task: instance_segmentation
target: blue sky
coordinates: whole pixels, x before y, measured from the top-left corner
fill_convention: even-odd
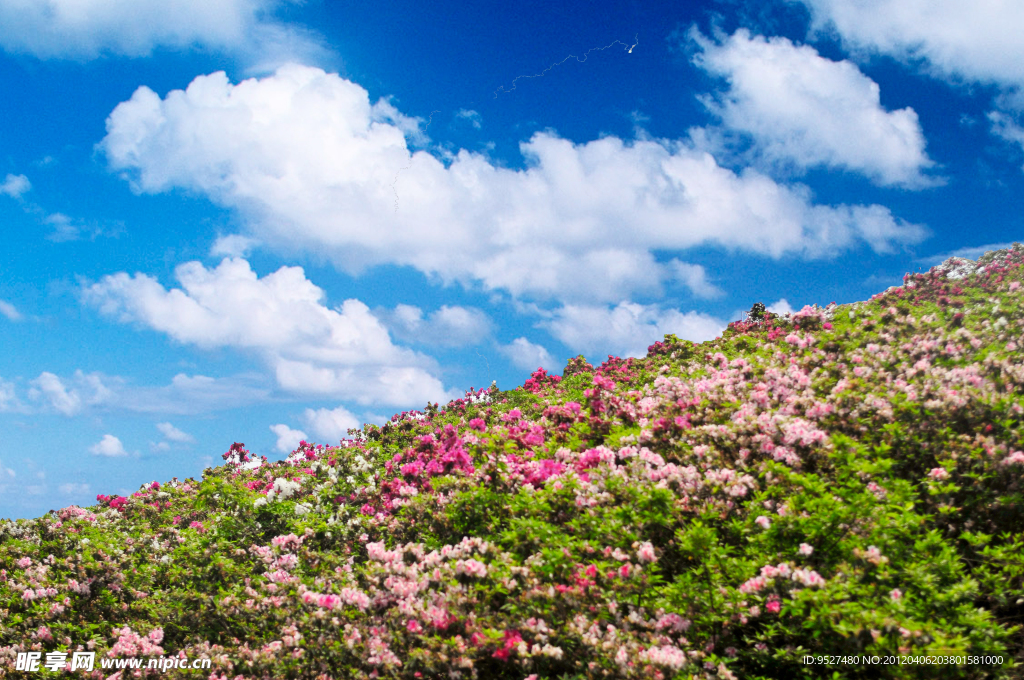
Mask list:
[[[540,365],[558,373],[570,356],[640,355],[665,333],[708,340],[758,300],[779,309],[860,300],[952,254],[972,256],[1020,238],[1024,189],[1024,6],[998,1],[902,0],[664,3],[480,2],[451,14],[414,2],[345,3],[277,0],[0,0],[0,414],[0,517],[28,517],[172,477],[197,476],[236,440],[272,460],[285,456],[300,438],[334,445],[351,428],[491,384],[514,388]]]

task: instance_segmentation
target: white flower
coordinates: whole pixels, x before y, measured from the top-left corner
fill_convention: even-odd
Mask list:
[[[813,552],[813,547],[810,545],[805,543],[801,543],[799,549],[799,554],[805,556],[810,556]]]

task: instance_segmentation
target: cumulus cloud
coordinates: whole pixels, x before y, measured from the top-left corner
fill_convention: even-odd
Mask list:
[[[498,346],[499,351],[510,359],[518,369],[532,371],[542,367],[549,370],[558,368],[547,349],[540,345],[531,342],[524,337],[519,337],[507,345]]]
[[[320,441],[334,443],[348,437],[348,430],[361,428],[362,424],[355,415],[340,405],[334,409],[305,409],[304,419],[308,427]]]
[[[277,437],[275,448],[278,452],[289,453],[295,450],[301,441],[306,440],[306,434],[299,430],[292,429],[284,424],[277,424],[270,426],[270,429]]]
[[[129,455],[119,438],[110,434],[105,434],[101,440],[88,449],[93,455],[108,457],[124,457]]]
[[[405,342],[454,347],[477,344],[485,340],[491,334],[492,324],[486,313],[477,308],[445,305],[426,316],[421,308],[411,305],[399,304],[392,310],[377,310],[375,313],[397,339]]]
[[[185,187],[242,213],[252,237],[284,254],[318,253],[352,275],[378,264],[406,265],[439,279],[527,296],[588,303],[618,301],[638,293],[657,293],[672,274],[652,254],[710,244],[767,256],[827,257],[863,243],[886,250],[923,239],[923,229],[897,219],[883,206],[815,204],[806,186],[781,184],[756,171],[733,172],[687,141],[622,140],[611,136],[579,145],[550,133],[538,133],[520,146],[527,166],[520,170],[497,166],[484,156],[462,149],[446,164],[424,151],[411,152],[406,140],[410,126],[371,102],[360,85],[314,68],[290,65],[267,77],[232,84],[223,72],[198,77],[184,90],[172,91],[164,98],[143,86],[110,114],[102,147],[112,169],[123,173],[138,192],[161,192]]]
[[[724,321],[708,315],[691,311],[686,313],[653,305],[623,302],[614,307],[567,305],[555,311],[552,317],[540,323],[574,351],[591,352],[610,351],[622,356],[641,357],[646,355],[649,346],[669,333],[683,339],[700,342],[716,338],[727,325]]]
[[[0,0],[0,48],[13,53],[29,54],[41,58],[92,59],[104,54],[138,57],[150,55],[157,47],[184,49],[196,47],[241,55],[256,64],[281,63],[285,60],[322,55],[324,51],[313,33],[275,21],[272,15],[280,0],[44,0],[36,2],[21,0]]]
[[[31,188],[31,184],[25,175],[19,175],[7,174],[3,183],[0,183],[0,194],[6,195],[13,198],[19,198]]]
[[[795,311],[786,298],[782,298],[777,301],[767,306],[766,310],[774,314],[782,315],[791,314]]]
[[[194,443],[196,438],[177,428],[168,422],[162,422],[155,425],[167,441],[179,443]]]
[[[195,261],[180,265],[175,272],[181,288],[165,289],[155,278],[142,274],[117,273],[83,289],[83,300],[123,322],[136,322],[167,334],[175,340],[204,348],[229,347],[254,352],[268,364],[281,388],[291,393],[353,399],[360,403],[406,404],[444,399],[450,396],[432,373],[433,361],[425,356],[393,344],[387,330],[362,302],[351,298],[332,310],[321,303],[325,293],[306,278],[301,267],[284,267],[260,279],[243,259],[229,258],[212,270]]]
[[[482,118],[478,111],[473,110],[461,109],[456,114],[458,119],[467,121],[476,129],[481,129],[482,125]]]
[[[819,32],[832,27],[849,47],[890,55],[912,64],[922,64],[935,75],[947,78],[988,83],[1012,87],[1024,87],[1024,43],[1020,38],[1024,30],[1024,3],[993,0],[970,2],[951,0],[801,0],[811,11],[813,29]]]
[[[14,305],[1,299],[0,302],[0,314],[12,321],[20,321],[24,316],[18,311]]]
[[[86,407],[109,402],[113,395],[112,391],[105,385],[103,379],[98,373],[86,374],[78,369],[72,378],[66,382],[55,374],[44,371],[32,382],[29,397],[36,401],[42,402],[47,406],[66,416],[75,416]]]
[[[669,264],[669,270],[675,279],[684,283],[694,296],[704,299],[719,297],[724,295],[724,291],[708,280],[706,271],[703,266],[683,262],[674,258]]]
[[[258,241],[238,234],[232,234],[230,235],[223,235],[217,238],[211,247],[209,254],[214,257],[232,257],[243,258],[247,257],[250,251],[258,245]]]
[[[878,184],[917,188],[934,185],[938,181],[921,173],[934,165],[925,152],[925,140],[915,111],[910,107],[887,112],[881,105],[879,86],[849,61],[833,61],[819,55],[815,48],[794,45],[788,38],[753,36],[743,28],[721,42],[710,41],[693,28],[691,38],[701,48],[694,62],[710,74],[725,79],[727,90],[702,100],[727,128],[749,135],[759,153],[772,162],[781,162],[803,169],[816,166],[840,168],[866,175]]]

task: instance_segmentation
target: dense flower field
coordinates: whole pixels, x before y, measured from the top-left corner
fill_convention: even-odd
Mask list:
[[[758,308],[714,341],[698,345],[667,336],[639,360],[610,358],[596,368],[578,356],[558,376],[539,370],[516,391],[472,390],[462,400],[396,416],[383,427],[367,426],[339,446],[302,445],[284,462],[254,459],[237,443],[200,480],[152,482],[127,498],[100,495],[97,506],[65,508],[35,520],[0,523],[0,677],[17,677],[17,651],[94,650],[99,654],[210,657],[214,671],[171,671],[162,677],[207,677],[213,680],[390,677],[413,678],[954,678],[1020,677],[1024,654],[1024,426],[1024,246],[970,261],[950,261],[860,304],[808,308],[781,319]],[[804,654],[918,658],[957,655],[1002,659],[1001,663],[807,665]]]

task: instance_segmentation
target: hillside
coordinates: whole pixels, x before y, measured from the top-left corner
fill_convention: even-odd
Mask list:
[[[539,370],[520,389],[471,391],[464,399],[395,417],[383,427],[368,426],[341,446],[303,445],[285,462],[255,460],[237,443],[201,479],[154,481],[127,498],[100,495],[97,506],[63,508],[39,519],[0,522],[0,678],[66,676],[63,672],[15,670],[17,652],[95,651],[98,657],[209,657],[213,669],[155,671],[122,677],[212,678],[218,680],[298,678],[819,678],[1021,677],[1024,612],[1024,351],[1024,245],[977,261],[950,261],[859,304],[806,308],[783,319],[756,309],[714,341],[697,345],[668,335],[642,359],[571,360],[560,377]],[[804,654],[856,656],[830,664],[804,664]],[[97,668],[73,677],[109,677]],[[968,663],[949,664],[949,655],[965,655]]]

